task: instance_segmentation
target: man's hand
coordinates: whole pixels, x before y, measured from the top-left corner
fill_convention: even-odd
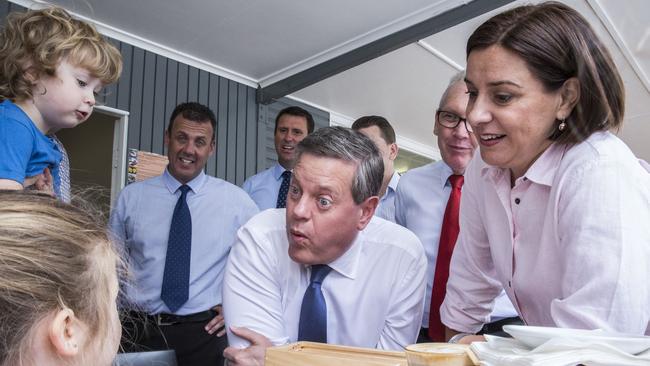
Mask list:
[[[49,168],[45,168],[43,173],[31,177],[25,178],[23,185],[25,189],[32,189],[40,191],[54,196],[53,179]]]
[[[218,337],[223,336],[226,332],[225,328],[225,324],[223,314],[223,310],[222,305],[216,305],[212,310],[216,311],[217,315],[204,327],[207,332],[212,335],[216,332]]]
[[[265,359],[265,352],[267,348],[273,345],[265,336],[258,333],[247,328],[241,327],[243,328],[230,327],[231,332],[237,336],[251,342],[250,346],[242,349],[233,347],[226,348],[224,352],[224,356],[228,361],[228,366],[263,366]]]

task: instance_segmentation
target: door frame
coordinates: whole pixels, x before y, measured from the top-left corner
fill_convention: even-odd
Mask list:
[[[120,192],[124,188],[126,179],[127,149],[128,123],[129,112],[105,106],[95,106],[95,111],[111,117],[115,117],[114,125],[112,161],[111,184],[111,196],[110,201],[112,207]]]

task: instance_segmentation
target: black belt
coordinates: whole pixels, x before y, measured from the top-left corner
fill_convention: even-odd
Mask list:
[[[152,315],[144,313],[136,312],[131,312],[133,317],[135,314],[135,319],[140,318],[145,318],[160,326],[167,326],[176,324],[187,323],[192,323],[208,321],[214,318],[217,314],[217,312],[213,310],[207,310],[202,312],[184,315],[168,314],[164,313],[154,314]]]

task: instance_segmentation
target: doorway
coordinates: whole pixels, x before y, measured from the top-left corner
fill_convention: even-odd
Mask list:
[[[124,187],[126,174],[126,140],[128,128],[128,112],[104,106],[98,106],[86,122],[74,128],[61,130],[56,134],[66,148],[70,162],[70,175],[72,196],[81,196],[107,217],[111,207],[120,191]]]

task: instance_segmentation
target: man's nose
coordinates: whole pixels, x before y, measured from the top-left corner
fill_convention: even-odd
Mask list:
[[[459,121],[458,125],[454,128],[453,133],[455,137],[460,138],[467,138],[469,137],[472,130],[471,126],[467,120],[463,120],[465,121]]]
[[[309,206],[308,201],[304,195],[298,198],[294,198],[288,197],[287,208],[294,217],[294,218],[303,220],[309,218]]]

